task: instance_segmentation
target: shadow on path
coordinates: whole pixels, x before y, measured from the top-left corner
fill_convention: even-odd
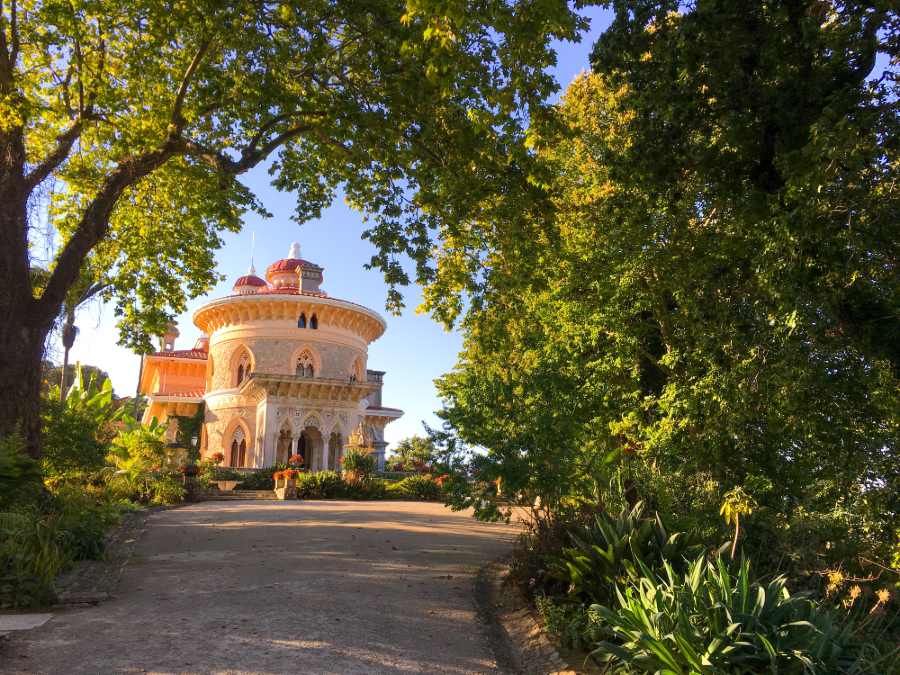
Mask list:
[[[61,612],[46,626],[7,646],[0,655],[0,673],[183,673],[187,672],[260,673],[496,673],[494,658],[476,614],[472,591],[478,567],[508,551],[514,532],[509,527],[477,523],[467,514],[454,513],[437,504],[408,502],[239,502],[206,502],[154,514],[113,600],[95,607]]]

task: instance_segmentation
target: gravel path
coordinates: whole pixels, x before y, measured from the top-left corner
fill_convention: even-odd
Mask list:
[[[472,583],[480,566],[508,551],[514,533],[509,527],[476,523],[469,515],[451,512],[440,505],[410,502],[230,502],[207,502],[153,514],[113,599],[94,607],[61,611],[45,626],[13,640],[0,651],[0,673],[498,673],[493,653],[475,609]]]

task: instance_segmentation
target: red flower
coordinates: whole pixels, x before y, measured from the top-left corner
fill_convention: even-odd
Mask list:
[[[280,471],[277,471],[273,473],[273,480],[281,480],[283,477],[284,472]]]
[[[288,464],[295,466],[302,465],[304,462],[303,457],[298,454],[293,454],[288,459]]]
[[[217,453],[213,453],[211,457],[212,461],[218,464],[224,462],[225,458],[224,454],[221,452],[215,452]]]

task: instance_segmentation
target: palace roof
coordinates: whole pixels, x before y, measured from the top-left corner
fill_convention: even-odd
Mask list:
[[[188,349],[186,350],[165,350],[156,352],[151,356],[170,358],[180,358],[205,360],[209,357],[207,351],[198,349]]]
[[[190,398],[202,398],[205,393],[205,389],[197,389],[199,390],[181,391],[158,391],[151,395],[157,397]]]

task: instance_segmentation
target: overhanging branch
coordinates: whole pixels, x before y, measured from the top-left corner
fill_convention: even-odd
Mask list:
[[[68,156],[75,142],[79,138],[85,121],[90,116],[79,116],[67,129],[58,136],[56,145],[49,155],[25,176],[25,188],[30,192],[53,172]]]

